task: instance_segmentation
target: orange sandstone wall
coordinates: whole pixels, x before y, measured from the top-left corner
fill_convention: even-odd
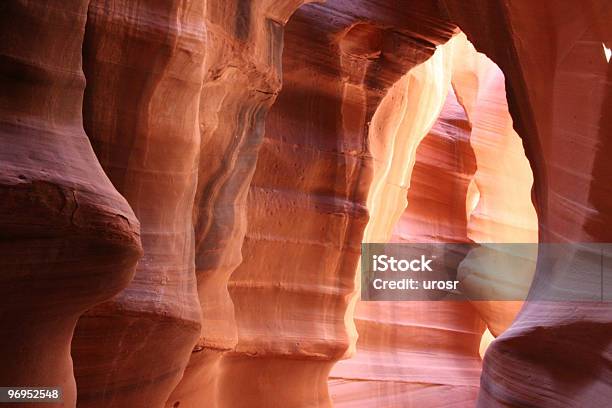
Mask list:
[[[401,403],[407,397],[436,402],[428,389],[412,384],[405,370],[383,386],[375,380],[404,365],[392,347],[411,357],[417,342],[405,347],[403,330],[426,325],[423,309],[366,311],[357,305],[359,242],[388,239],[397,224],[397,236],[483,240],[535,240],[534,214],[524,197],[530,180],[526,165],[491,159],[498,148],[520,156],[519,134],[533,174],[533,195],[539,242],[611,242],[610,141],[610,67],[603,49],[612,47],[612,7],[607,0],[564,1],[336,0],[302,6],[303,0],[35,1],[5,0],[0,7],[0,249],[2,303],[0,307],[0,385],[62,385],[66,406],[199,407],[290,407],[330,405],[326,375],[337,360],[354,354],[359,326],[377,328],[361,334],[372,362],[355,355],[355,367],[379,367],[367,382],[342,383],[344,403]],[[473,305],[496,338],[485,355],[478,399],[479,406],[604,406],[612,397],[609,371],[611,304],[528,302],[513,321],[520,305]],[[416,149],[440,115],[451,87],[469,122],[477,170],[466,188],[464,176],[453,179],[459,195],[444,198],[435,190],[431,210],[450,221],[425,222],[425,208],[406,206],[406,201],[421,201],[419,167]],[[434,335],[441,360],[466,355],[474,368],[474,337],[484,324],[463,310],[444,310],[452,336]],[[500,73],[483,73],[476,59],[464,59],[464,73],[451,75],[449,40],[458,28],[503,71],[510,117],[505,112]],[[576,289],[540,262],[529,299],[535,300],[560,288],[571,294]],[[469,381],[444,388],[458,404],[474,402],[476,367],[458,377]],[[490,179],[522,179],[515,190]],[[460,344],[442,344],[469,326]],[[494,134],[509,136],[492,146],[485,142]],[[433,383],[435,373],[409,371]],[[570,266],[586,254],[567,253]],[[573,282],[580,282],[585,272],[574,267]],[[533,273],[527,263],[521,276]]]
[[[0,306],[0,383],[4,386],[59,386],[63,388],[64,402],[61,406],[75,406],[76,394],[70,350],[72,336],[78,317],[96,304],[110,298],[126,286],[133,277],[135,264],[142,254],[138,221],[126,201],[113,186],[99,164],[84,131],[82,110],[85,79],[82,69],[81,51],[87,16],[87,1],[62,1],[24,2],[9,1],[0,6],[0,233],[0,290],[2,299]]]
[[[135,406],[162,407],[181,377],[200,329],[200,310],[195,283],[192,213],[196,184],[200,138],[198,130],[198,109],[202,79],[205,44],[202,1],[153,3],[128,3],[90,2],[83,50],[85,76],[88,82],[83,109],[86,129],[98,158],[115,187],[126,197],[140,221],[144,255],[129,286],[113,299],[90,310],[79,321],[72,345],[79,407],[118,407]]]
[[[534,197],[538,213],[540,242],[610,242],[610,199],[608,177],[612,172],[608,157],[610,121],[606,114],[610,99],[610,67],[604,55],[602,44],[610,48],[612,33],[609,23],[612,12],[609,2],[594,0],[582,2],[538,2],[518,1],[511,4],[490,4],[486,6],[447,1],[449,17],[459,25],[478,50],[485,53],[500,66],[507,80],[508,99],[516,130],[523,138],[526,152],[534,172]],[[605,405],[612,395],[612,388],[606,378],[610,371],[604,368],[608,362],[611,307],[609,302],[567,303],[528,302],[510,328],[491,345],[485,357],[479,404],[483,406],[535,405],[544,407]],[[529,299],[537,299],[555,291],[555,286],[572,291],[571,283],[558,280],[549,268],[538,265]],[[570,265],[585,254],[568,254]],[[580,281],[580,269],[574,281]]]
[[[399,134],[416,152],[413,167],[405,166],[404,175],[408,180],[407,202],[398,198],[395,205],[388,195],[380,199],[386,205],[380,216],[371,216],[370,223],[383,220],[384,226],[394,223],[392,207],[404,205],[405,209],[395,224],[392,236],[364,237],[364,242],[472,242],[537,242],[537,217],[529,195],[533,179],[518,136],[513,130],[505,99],[503,76],[492,62],[474,50],[463,34],[459,34],[436,52],[449,54],[446,64],[451,74],[446,78],[447,84],[452,84],[436,123],[422,140],[412,138],[409,128]],[[482,334],[486,326],[497,336],[509,326],[521,307],[521,302],[416,302],[359,302],[355,314],[359,339],[355,356],[336,365],[330,376],[330,388],[337,406],[440,406],[475,406],[477,398],[481,364],[479,352]],[[458,277],[464,281],[484,276],[475,282],[503,290],[514,280],[525,286],[523,296],[529,287],[535,264],[522,275],[517,270],[505,271],[502,282],[482,265],[500,268],[486,259],[501,255],[482,247],[471,252],[461,264]],[[524,226],[522,235],[514,233],[518,222]],[[369,226],[368,231],[382,230],[380,226]],[[472,289],[483,289],[472,282]],[[479,221],[480,230],[472,226]],[[499,197],[502,190],[509,195]],[[422,65],[434,63],[434,58]]]
[[[351,352],[355,340],[351,309],[356,290],[355,281],[361,239],[368,219],[365,203],[374,165],[368,141],[368,125],[386,91],[412,67],[428,58],[437,43],[446,41],[452,33],[452,26],[441,23],[429,29],[427,42],[417,44],[414,31],[419,25],[418,15],[408,10],[376,9],[374,2],[362,2],[361,7],[349,7],[346,2],[331,1],[323,5],[307,5],[299,9],[286,26],[283,60],[283,87],[266,120],[266,132],[249,192],[248,227],[243,249],[243,262],[231,277],[229,286],[238,328],[238,343],[234,352],[226,354],[220,364],[224,374],[220,381],[227,407],[267,407],[331,406],[326,386],[328,373],[335,361]]]
[[[275,100],[281,86],[283,38],[284,24],[295,10],[306,0],[259,1],[206,2],[204,24],[206,28],[206,56],[204,60],[204,78],[199,102],[199,129],[200,143],[197,188],[194,205],[195,269],[198,295],[202,316],[202,328],[182,380],[167,401],[168,407],[224,407],[231,403],[232,398],[241,398],[248,403],[249,399],[242,394],[224,390],[225,385],[220,382],[224,377],[226,370],[220,363],[225,353],[235,348],[238,340],[233,304],[227,289],[228,279],[242,260],[241,249],[247,226],[247,195],[262,140],[267,112]]]
[[[330,389],[337,407],[368,407],[375,406],[398,407],[410,406],[433,407],[443,405],[460,407],[473,406],[477,398],[481,365],[479,347],[485,325],[477,311],[470,303],[449,301],[431,302],[370,302],[360,301],[357,305],[355,316],[359,338],[355,357],[336,364],[330,376]],[[446,88],[445,103],[435,124],[419,144],[409,178],[408,205],[396,224],[392,236],[386,239],[392,242],[467,242],[466,196],[469,183],[476,169],[476,161],[469,143],[471,126],[452,89]],[[453,60],[449,58],[447,62],[450,67]]]

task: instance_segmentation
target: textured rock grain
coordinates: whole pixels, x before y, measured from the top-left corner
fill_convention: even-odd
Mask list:
[[[449,15],[465,32],[478,50],[485,53],[500,66],[507,80],[508,101],[515,128],[524,139],[525,151],[534,172],[534,198],[539,221],[539,242],[611,242],[610,230],[611,212],[609,180],[612,168],[608,159],[610,127],[609,112],[611,90],[610,69],[602,49],[602,43],[609,47],[612,40],[609,19],[612,12],[609,2],[594,0],[577,3],[546,1],[536,4],[524,1],[491,4],[487,7],[447,1]],[[559,280],[552,270],[539,263],[528,302],[510,328],[491,345],[485,356],[479,406],[539,406],[544,407],[605,405],[612,395],[609,379],[610,331],[612,308],[609,302],[593,303],[548,303],[537,301],[561,288],[573,292],[571,281],[581,280],[581,270],[568,279]],[[578,260],[583,254],[569,254],[569,264]],[[531,381],[525,381],[525,372],[529,374]]]
[[[202,407],[225,408],[330,406],[327,376],[337,360],[355,356],[333,368],[332,395],[339,406],[405,406],[408,400],[420,406],[459,405],[556,407],[605,406],[612,397],[610,365],[612,312],[609,302],[538,302],[554,292],[576,294],[587,274],[577,263],[588,251],[567,252],[568,274],[558,274],[540,261],[526,305],[505,303],[400,305],[394,310],[357,304],[359,245],[363,240],[443,240],[573,242],[611,242],[612,212],[610,118],[611,90],[612,6],[608,0],[561,1],[439,0],[329,0],[323,5],[300,0],[40,1],[6,0],[0,3],[0,312],[0,385],[62,385],[66,406]],[[491,70],[453,45],[459,29],[502,70]],[[485,326],[497,337],[484,356],[478,398],[478,339]],[[473,273],[479,262],[497,258],[485,248],[466,257],[460,273]],[[508,281],[487,279],[475,283],[491,288],[509,287]],[[533,269],[526,261],[524,270],[506,277],[528,281]],[[523,150],[533,174],[532,209],[528,200],[531,178]]]
[[[397,171],[387,173],[386,184],[404,193],[374,197],[382,189],[371,189],[369,203],[381,203],[371,207],[372,214],[363,242],[448,242],[512,242],[511,237],[527,243],[527,237],[537,241],[537,219],[530,198],[531,173],[517,134],[511,131],[511,122],[504,100],[503,76],[491,61],[476,52],[463,35],[459,34],[438,49],[432,58],[410,72],[408,76],[419,75],[419,71],[439,60],[448,74],[424,76],[438,86],[429,88],[428,95],[437,94],[444,106],[433,104],[434,109],[423,111],[421,118],[438,117],[431,129],[422,126],[416,138],[414,124],[428,121],[413,119],[399,126],[395,144],[403,151],[412,152],[412,156],[389,166]],[[355,314],[359,339],[355,356],[336,365],[330,376],[330,389],[337,406],[441,406],[474,406],[477,399],[481,365],[479,351],[485,324],[497,335],[509,327],[522,302],[412,302],[359,302]],[[477,261],[483,260],[481,247],[461,263],[463,275],[486,276],[480,282],[505,290]],[[427,105],[418,98],[406,109],[414,111]],[[528,289],[533,271],[531,267],[522,282]],[[514,226],[520,222],[525,235],[516,237]],[[409,94],[413,91],[400,81],[404,93]],[[507,271],[509,282],[518,271]],[[502,190],[509,193],[505,200],[497,193]],[[385,99],[394,97],[390,92]]]
[[[167,406],[196,407],[234,407],[233,398],[244,398],[247,404],[249,399],[233,388],[233,380],[228,385],[222,383],[226,369],[220,363],[225,353],[236,348],[237,332],[234,316],[234,306],[227,290],[228,279],[242,260],[241,249],[247,226],[247,195],[263,136],[266,115],[281,86],[281,63],[284,24],[294,10],[307,1],[299,0],[278,1],[262,0],[248,2],[235,0],[226,2],[206,2],[204,23],[207,29],[207,40],[202,91],[200,98],[199,118],[201,139],[197,187],[194,210],[195,265],[202,318],[202,330],[195,346],[183,379],[167,401]]]
[[[266,120],[266,133],[249,193],[247,235],[242,249],[244,260],[231,277],[229,288],[234,303],[238,330],[238,343],[234,352],[225,356],[221,364],[226,372],[221,380],[225,394],[237,396],[231,402],[232,407],[266,406],[273,407],[330,406],[326,382],[329,370],[336,360],[351,353],[356,339],[351,309],[356,295],[355,274],[359,258],[359,246],[368,219],[366,205],[367,192],[372,179],[373,155],[368,142],[369,123],[387,90],[411,68],[431,56],[436,44],[447,41],[454,27],[443,23],[427,27],[426,40],[417,41],[415,30],[421,26],[415,10],[376,9],[374,2],[355,7],[341,1],[331,1],[323,5],[306,5],[299,9],[286,26],[283,60],[283,87]],[[258,382],[253,382],[244,372],[258,372]]]
[[[87,1],[6,2],[0,6],[0,265],[2,272],[0,283],[2,302],[0,308],[0,383],[4,386],[62,386],[65,402],[56,406],[74,406],[76,395],[70,352],[72,334],[78,317],[92,306],[111,297],[127,285],[133,275],[134,266],[141,254],[138,221],[125,200],[113,187],[97,161],[83,128],[82,105],[85,80],[81,66],[81,49],[86,19]]]
[[[196,291],[192,213],[196,184],[200,137],[198,126],[198,111],[204,59],[203,2],[198,0],[178,2],[110,2],[94,0],[90,3],[83,51],[85,76],[88,82],[83,108],[86,130],[101,163],[114,185],[128,200],[140,221],[144,255],[129,286],[113,299],[90,310],[79,320],[72,345],[79,407],[162,407],[181,377],[200,330],[200,308]]]

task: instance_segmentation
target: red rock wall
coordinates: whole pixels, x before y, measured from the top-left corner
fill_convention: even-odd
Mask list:
[[[411,406],[432,407],[441,405],[458,407],[473,406],[477,398],[481,363],[479,355],[479,346],[485,326],[476,309],[468,302],[371,302],[359,301],[355,315],[359,338],[355,356],[336,365],[330,376],[330,389],[336,407],[370,407],[374,406],[397,407]],[[390,242],[468,242],[467,234],[466,197],[468,186],[476,170],[476,160],[470,146],[471,126],[451,87],[437,121],[416,149],[414,167],[405,171],[411,172],[408,193],[408,206],[396,224]]]
[[[534,196],[538,213],[540,242],[610,242],[610,201],[608,177],[611,173],[608,152],[609,120],[605,116],[610,98],[610,67],[603,54],[602,43],[609,45],[612,38],[609,21],[612,10],[608,2],[595,0],[583,2],[515,2],[511,4],[467,5],[463,2],[448,2],[449,17],[463,29],[479,51],[484,52],[498,64],[506,76],[509,104],[517,132],[524,137],[525,149],[534,172]],[[527,303],[514,323],[486,352],[479,405],[586,406],[606,404],[612,395],[612,388],[605,379],[610,374],[607,368],[611,309],[610,303],[546,303],[534,301]],[[551,270],[539,265],[535,277],[535,286],[530,298],[542,298],[553,289],[548,283],[554,280]],[[570,262],[582,256],[578,253],[570,255]],[[490,21],[486,26],[478,21]]]
[[[265,118],[280,89],[284,23],[304,1],[289,0],[277,1],[253,1],[207,2],[204,21],[207,29],[206,57],[204,61],[204,76],[199,108],[200,138],[201,136],[197,189],[194,207],[195,263],[199,299],[202,313],[202,328],[183,378],[168,400],[167,406],[194,407],[224,407],[241,394],[224,390],[225,385],[220,382],[226,369],[220,364],[223,355],[236,347],[237,337],[234,306],[227,290],[228,278],[242,261],[241,249],[247,226],[247,195],[263,136]]]
[[[76,395],[69,344],[78,317],[95,304],[110,298],[128,284],[134,274],[134,266],[141,254],[138,221],[126,201],[115,189],[101,168],[84,131],[82,111],[85,80],[82,69],[81,51],[87,13],[87,1],[10,2],[0,5],[0,235],[1,301],[0,310],[0,383],[4,386],[62,386],[65,406],[75,406]]]
[[[173,2],[112,3],[94,0],[90,3],[83,51],[85,76],[88,82],[83,109],[86,129],[98,158],[114,185],[127,199],[141,223],[141,234],[145,255],[138,265],[135,277],[128,287],[113,299],[90,310],[80,320],[73,339],[73,353],[78,391],[78,406],[91,407],[162,406],[181,377],[200,330],[200,310],[195,283],[192,213],[196,184],[199,147],[198,110],[203,73],[205,38],[203,25],[203,3],[199,1]]]
[[[356,306],[355,317],[359,338],[355,356],[336,365],[330,376],[330,388],[336,406],[356,407],[379,406],[397,407],[410,405],[435,406],[436,401],[457,406],[468,406],[476,401],[480,371],[479,344],[484,325],[471,305],[452,302],[360,302]],[[397,135],[396,142],[405,150],[413,152],[411,159],[400,158],[399,173],[391,176],[396,180],[406,180],[402,183],[387,181],[391,185],[402,185],[404,197],[397,195],[394,203],[388,194],[379,198],[371,197],[370,202],[380,201],[383,206],[370,208],[373,213],[367,230],[379,232],[374,240],[365,234],[364,242],[392,241],[397,242],[467,242],[465,198],[469,183],[476,169],[475,159],[469,143],[471,126],[450,85],[454,46],[450,44],[440,48],[432,59],[410,72],[409,76],[418,75],[420,71],[440,60],[448,75],[430,75],[439,71],[434,69],[424,78],[438,86],[430,87],[429,93],[437,93],[441,104],[424,113],[424,117],[438,117],[437,121],[419,129],[422,134],[415,138],[412,126],[422,121],[411,120]],[[421,98],[415,98],[407,111],[422,107]],[[395,224],[394,229],[377,227],[371,223],[381,223],[386,226]],[[373,188],[369,194],[377,194],[379,190]],[[402,91],[411,93],[410,87]]]
[[[301,7],[284,32],[284,25],[302,0],[130,2],[6,0],[0,7],[0,204],[2,318],[0,383],[8,385],[62,385],[67,407],[76,405],[71,346],[80,406],[281,406],[328,405],[326,374],[337,359],[350,356],[355,347],[356,268],[360,241],[388,236],[404,210],[417,144],[435,122],[449,89],[426,87],[422,76],[404,76],[412,68],[430,58],[436,45],[447,42],[456,26],[503,70],[511,115],[489,129],[487,115],[497,116],[503,99],[481,106],[469,102],[477,90],[470,78],[453,78],[456,94],[472,124],[477,167],[504,177],[507,163],[479,161],[478,136],[496,132],[520,134],[534,175],[533,199],[538,216],[540,242],[610,242],[611,223],[609,141],[610,68],[602,47],[612,48],[612,8],[608,1],[440,1],[336,0]],[[486,352],[479,399],[480,406],[603,406],[612,396],[608,369],[610,313],[609,303],[573,304],[530,302]],[[463,212],[432,206],[450,221],[424,224],[418,212],[411,214],[409,236],[459,235],[485,241],[498,231],[532,240],[534,229],[516,218],[503,220],[503,229],[486,219],[487,212],[503,218],[499,204],[510,203],[519,190],[499,189],[477,173],[466,195],[476,206],[467,205],[468,226],[455,222]],[[393,389],[369,383],[362,400],[375,401],[371,393],[385,393],[390,404],[412,394],[428,399],[427,390],[403,385]],[[487,305],[480,315],[497,335],[506,329],[516,311]],[[556,277],[540,263],[530,299],[548,294]],[[402,342],[400,333],[363,336],[363,342],[390,349],[386,340]],[[412,308],[393,316],[380,312],[385,319],[412,322]],[[433,75],[447,79],[450,67],[442,62]],[[423,97],[418,109],[405,109],[416,95]],[[412,90],[406,94],[393,89],[402,82]],[[269,259],[283,254],[276,270]],[[473,400],[473,386],[468,393],[455,398]],[[383,352],[383,364],[397,361]],[[403,128],[411,137],[397,138]],[[583,254],[567,254],[571,262]]]
[[[367,220],[365,202],[372,173],[372,154],[367,146],[368,124],[386,90],[411,67],[429,57],[436,42],[444,41],[450,36],[452,27],[441,23],[428,33],[431,43],[415,44],[413,29],[419,22],[399,13],[374,13],[373,3],[363,2],[362,7],[351,8],[339,0],[322,5],[306,5],[297,11],[286,27],[283,60],[283,87],[266,121],[266,133],[249,193],[248,230],[242,250],[244,259],[231,278],[229,288],[234,303],[239,341],[234,352],[227,354],[220,364],[224,373],[220,382],[229,407],[267,406],[272,407],[330,406],[326,381],[332,364],[354,347],[354,330],[349,311],[356,291],[355,276],[361,239]],[[403,29],[385,29],[395,25]]]
[[[476,159],[472,146],[472,126],[463,108],[458,102],[454,91],[451,87],[446,98],[445,103],[436,122],[428,134],[418,145],[407,194],[408,207],[397,222],[392,235],[392,242],[469,242],[468,227],[468,212],[466,200],[468,189],[477,170]]]
[[[453,83],[472,125],[470,141],[476,160],[477,168],[468,191],[467,203],[469,216],[467,235],[471,240],[480,243],[538,243],[538,219],[531,198],[533,175],[524,151],[520,136],[514,131],[512,119],[508,110],[503,72],[485,55],[476,52],[471,44],[461,36],[454,58]],[[537,257],[537,246],[512,246],[504,247],[483,245],[468,254],[459,267],[458,275],[465,289],[475,291],[495,290],[511,299],[525,299],[532,281]],[[497,336],[509,327],[524,303],[520,301],[480,301],[474,303],[491,332]]]
[[[373,213],[369,223],[380,222],[385,226],[394,223],[394,206],[406,207],[400,217],[395,219],[394,233],[372,239],[365,235],[364,242],[386,241],[407,243],[412,242],[511,242],[512,237],[523,243],[537,234],[537,219],[530,199],[531,173],[518,136],[512,129],[505,99],[503,77],[493,62],[474,50],[461,33],[435,53],[446,54],[445,63],[450,75],[431,78],[451,86],[435,124],[423,139],[413,138],[410,128],[402,129],[395,142],[399,144],[403,138],[415,153],[413,163],[403,167],[404,177],[408,179],[407,201],[397,197],[395,204],[385,195],[382,214]],[[474,406],[477,399],[481,365],[479,351],[485,324],[497,335],[509,327],[522,302],[359,302],[355,314],[359,339],[355,356],[336,365],[330,376],[330,388],[336,406],[440,406]],[[486,285],[497,285],[490,272],[482,269],[483,256],[493,256],[483,248],[479,248],[468,255],[461,265],[460,274],[490,277]],[[514,278],[528,289],[533,268],[527,277],[518,275],[517,271],[507,271],[508,282]],[[520,222],[524,227],[523,237],[515,233],[515,225]],[[368,225],[369,232],[386,230],[374,225]],[[433,58],[410,73],[434,62]]]

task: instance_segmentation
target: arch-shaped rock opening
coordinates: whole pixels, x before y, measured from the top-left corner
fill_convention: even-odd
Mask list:
[[[219,385],[225,407],[256,406],[277,407],[300,406],[330,406],[327,383],[329,370],[337,360],[352,353],[357,338],[351,312],[357,293],[356,275],[362,237],[368,218],[366,202],[376,163],[369,140],[374,114],[387,91],[410,69],[431,57],[437,44],[446,42],[454,34],[454,26],[440,21],[425,27],[417,13],[409,10],[398,12],[392,8],[353,10],[340,1],[308,5],[297,10],[284,29],[283,87],[266,120],[266,129],[248,199],[248,226],[242,250],[243,261],[230,278],[229,289],[234,304],[238,338],[235,349],[225,354],[220,363],[222,374]],[[425,73],[411,79],[415,92],[427,96],[426,88],[439,85],[423,83]],[[394,136],[393,123],[380,122],[379,132]],[[403,112],[396,118],[408,122],[415,113]],[[428,73],[444,68],[438,57]],[[380,136],[378,149],[386,150],[384,136]],[[422,121],[434,123],[435,115]],[[432,99],[432,106],[442,102]]]
[[[367,226],[364,242],[439,243],[500,242],[537,243],[537,217],[531,199],[533,177],[519,137],[512,128],[512,120],[507,108],[503,74],[494,63],[474,49],[462,33],[439,48],[431,59],[410,71],[409,76],[428,64],[434,64],[437,53],[449,55],[444,61],[448,76],[432,75],[427,80],[438,83],[438,99],[444,103],[428,113],[437,119],[433,125],[416,128],[422,133],[414,138],[414,120],[409,121],[396,135],[395,142],[407,156],[399,156],[398,173],[387,172],[387,189],[372,189],[370,194],[384,194],[380,197],[369,197],[368,203],[383,203],[371,207],[370,223],[382,223]],[[330,373],[330,388],[336,407],[398,406],[437,406],[451,402],[459,406],[475,406],[480,382],[481,362],[480,349],[486,327],[498,336],[510,325],[523,302],[517,301],[497,302],[435,301],[375,302],[359,301],[355,316],[359,338],[355,355],[338,363]],[[525,297],[535,269],[536,251],[532,251],[533,260],[521,276],[518,270],[506,272],[522,285]],[[463,271],[470,268],[472,258],[482,254],[470,252],[460,265]],[[408,110],[428,105],[415,98]],[[495,285],[503,290],[505,282],[485,281],[483,285]],[[399,92],[410,93],[410,89],[399,80]],[[478,251],[490,252],[497,252],[482,246]],[[385,98],[394,98],[391,90]],[[387,106],[383,100],[381,111]]]

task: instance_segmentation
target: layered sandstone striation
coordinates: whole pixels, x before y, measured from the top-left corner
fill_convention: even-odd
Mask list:
[[[141,255],[138,220],[123,197],[117,192],[100,166],[84,131],[82,111],[85,80],[82,69],[81,50],[87,13],[87,1],[11,2],[0,5],[0,236],[1,293],[0,320],[0,349],[1,356],[0,383],[4,386],[59,386],[63,388],[64,406],[75,406],[76,394],[70,351],[71,340],[78,317],[94,305],[111,297],[127,285],[133,276],[134,266]]]
[[[227,289],[229,277],[242,261],[241,249],[247,226],[247,195],[262,141],[267,112],[275,100],[281,85],[283,37],[284,25],[295,9],[308,1],[298,0],[273,1],[269,0],[245,1],[236,0],[225,2],[205,2],[204,19],[200,24],[206,25],[206,54],[199,108],[199,131],[200,143],[197,187],[194,205],[195,267],[198,294],[202,316],[202,327],[182,380],[167,401],[168,407],[218,407],[233,406],[231,400],[245,396],[232,390],[232,379],[228,377],[229,385],[222,382],[226,368],[220,363],[224,355],[235,348],[238,340],[233,303]]]
[[[439,81],[438,94],[444,105],[430,112],[438,118],[430,129],[422,128],[420,137],[414,138],[413,120],[399,129],[396,144],[414,155],[408,160],[402,158],[403,169],[393,179],[403,181],[404,197],[387,195],[383,198],[371,197],[369,201],[383,204],[374,208],[363,242],[393,242],[404,243],[443,242],[447,243],[490,242],[537,241],[537,220],[530,197],[531,173],[518,136],[513,130],[505,99],[503,76],[495,64],[474,50],[462,33],[436,51],[448,74],[430,76],[429,81]],[[409,302],[359,302],[355,314],[359,339],[355,356],[336,365],[330,376],[330,388],[337,406],[437,406],[443,403],[449,406],[472,406],[476,403],[481,370],[480,345],[485,326],[497,335],[510,325],[522,302],[501,302],[413,301]],[[464,283],[469,280],[504,291],[506,282],[495,282],[499,278],[495,264],[482,260],[486,256],[493,258],[490,248],[478,248],[469,253],[460,266],[458,278]],[[514,278],[529,288],[534,266],[532,262],[525,276],[516,277],[518,271],[507,271],[509,282]],[[436,55],[428,61],[408,74],[416,75],[419,69],[435,62]],[[526,232],[522,238],[513,233],[517,224]],[[498,191],[509,192],[505,199],[499,198]],[[372,230],[378,233],[374,238],[367,235]],[[396,182],[386,182],[392,186],[403,185]],[[403,92],[410,93],[410,87],[403,87]],[[381,190],[371,189],[370,194],[376,194]],[[473,289],[483,289],[473,283]]]
[[[538,247],[529,243],[538,243],[538,221],[531,197],[533,174],[525,153],[521,139],[513,128],[513,122],[508,110],[503,72],[484,54],[477,53],[470,42],[462,39],[457,42],[452,83],[471,122],[470,144],[474,152],[477,168],[471,182],[466,199],[469,217],[467,225],[467,237],[472,241],[485,244],[469,253],[459,267],[458,275],[467,290],[476,293],[498,293],[489,297],[493,299],[507,297],[508,301],[482,301],[474,302],[492,334],[498,336],[509,327],[523,304],[520,300],[525,299],[533,278]],[[517,243],[512,246],[486,245],[486,243]]]
[[[100,162],[114,185],[130,204],[141,223],[141,233],[144,255],[129,286],[113,299],[90,310],[79,320],[72,345],[79,407],[123,407],[132,406],[161,407],[179,381],[200,331],[200,312],[194,269],[194,244],[192,216],[197,176],[200,141],[198,111],[202,83],[205,37],[202,23],[204,10],[202,1],[170,2],[113,3],[90,1],[83,49],[85,77],[87,81],[83,109],[85,128]]]
[[[546,1],[536,5],[526,2],[518,2],[511,5],[494,4],[487,8],[461,5],[449,5],[450,16],[467,34],[478,50],[484,52],[499,65],[507,79],[508,99],[516,130],[524,137],[525,150],[534,172],[534,201],[538,213],[540,242],[610,242],[610,201],[608,177],[611,173],[610,163],[606,159],[610,124],[605,114],[610,100],[610,68],[600,44],[610,44],[612,34],[608,23],[612,10],[607,2],[591,1],[570,4]],[[612,308],[609,303],[538,302],[561,287],[571,295],[574,288],[572,281],[581,280],[581,268],[560,279],[540,262],[537,269],[528,302],[510,328],[491,345],[485,357],[479,400],[482,406],[496,405],[577,406],[601,405],[611,397],[612,389],[607,380],[610,342],[609,331]],[[568,264],[578,261],[585,254],[569,254]],[[475,22],[484,20],[492,22],[485,27]],[[525,373],[529,373],[530,382],[525,380]],[[510,48],[498,45],[509,44]]]
[[[333,363],[354,348],[355,335],[351,309],[356,292],[355,273],[359,258],[359,246],[367,221],[366,199],[374,164],[368,141],[368,125],[387,90],[410,69],[431,56],[436,44],[446,41],[452,34],[452,26],[440,22],[425,33],[427,41],[417,38],[416,29],[421,23],[416,12],[394,10],[375,12],[374,2],[354,8],[341,1],[331,1],[323,5],[306,5],[296,12],[285,28],[285,49],[283,55],[283,87],[266,120],[266,132],[249,192],[248,227],[243,247],[243,262],[233,274],[229,284],[238,330],[238,345],[220,362],[225,372],[221,380],[223,389],[231,407],[268,406],[273,407],[330,406],[326,380]],[[246,373],[258,372],[257,382]]]
[[[533,253],[500,254],[485,245],[467,255],[458,272],[478,290],[514,290],[525,294],[534,275],[527,304],[509,303],[367,305],[357,302],[359,245],[365,241],[485,242],[611,242],[610,140],[611,71],[607,52],[612,46],[612,8],[607,0],[562,1],[332,0],[316,5],[304,0],[30,1],[6,0],[0,6],[0,248],[2,303],[0,307],[0,385],[62,386],[65,407],[286,407],[337,406],[441,406],[604,406],[610,399],[610,304],[605,302],[540,302],[550,294],[574,295],[587,277],[581,259],[600,259],[588,247],[565,253],[568,269],[560,275],[540,259],[534,274]],[[492,276],[483,265],[501,264],[504,256],[524,256],[524,269]],[[485,327],[497,337],[480,362],[477,346]],[[332,369],[331,399],[327,380]]]

